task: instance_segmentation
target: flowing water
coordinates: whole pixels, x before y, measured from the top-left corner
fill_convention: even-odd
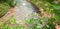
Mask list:
[[[27,20],[33,18],[37,19],[38,17],[37,12],[36,14],[37,10],[36,12],[37,9],[30,3],[25,0],[16,0],[16,6],[15,10],[16,8],[15,12],[14,16],[15,16],[17,22],[19,23],[24,20]]]

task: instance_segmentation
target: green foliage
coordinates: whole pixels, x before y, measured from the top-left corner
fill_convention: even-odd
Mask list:
[[[12,24],[16,24],[15,16],[14,18],[13,16],[10,20],[10,21]]]
[[[6,3],[2,4],[0,4],[0,17],[2,17],[8,10],[9,9],[9,5]]]
[[[9,26],[7,25],[2,28],[3,29],[24,29],[24,26]]]
[[[46,18],[45,16],[41,17],[40,18],[36,19],[35,18],[32,18],[28,20],[25,20],[25,22],[24,22],[27,26],[26,26],[28,29],[55,29],[55,25],[53,24],[54,22],[59,22],[58,24],[60,25],[59,23],[60,23],[60,4],[56,4],[51,2],[57,1],[57,0],[30,0],[30,2],[32,2],[34,4],[39,7],[38,8],[42,8],[46,12],[50,13],[50,14],[54,14],[54,17],[51,17],[51,18]],[[11,0],[10,1],[7,1],[7,3],[6,2],[2,4],[0,4],[0,6],[1,8],[0,8],[0,18],[3,15],[2,13],[4,13],[5,14],[5,11],[7,12],[7,11],[9,7],[11,7],[15,5],[13,4],[14,2]],[[3,26],[3,28],[2,29],[24,29],[25,26],[24,25],[21,25],[21,26],[16,26],[14,27],[14,26],[10,26],[7,24],[5,26]],[[16,21],[15,21],[14,17],[12,17],[10,21],[12,24],[16,24]],[[34,17],[36,14],[33,14],[33,16],[32,17]],[[0,22],[0,25],[4,25]],[[3,9],[3,8],[5,8]],[[5,10],[5,9],[7,9]],[[1,0],[2,1],[2,0]],[[1,2],[2,3],[2,2]],[[22,23],[23,23],[23,22]]]
[[[7,12],[9,8],[14,6],[15,5],[14,0],[1,0],[0,3],[0,17],[2,17],[6,12],[7,14]]]
[[[11,21],[5,22],[5,23],[4,25],[1,21],[0,24],[1,28],[2,27],[1,29],[24,29],[24,26],[22,25],[18,26],[17,24],[16,26],[16,21],[14,16],[11,16],[13,17],[9,20]],[[9,25],[10,23],[13,24],[15,24],[15,26],[11,25]]]
[[[39,21],[37,21],[38,19],[36,21],[38,22],[41,22],[42,23],[44,22],[44,20],[46,20],[46,22],[45,22],[46,24],[44,24],[45,25],[45,28],[40,26],[39,27],[44,28],[44,29],[55,29],[53,22],[59,22],[58,24],[60,24],[60,21],[59,20],[60,20],[60,4],[59,4],[59,1],[56,0],[32,0],[30,2],[31,2],[37,6],[38,6],[39,9],[41,8],[43,9],[43,11],[50,13],[50,14],[54,14],[54,17],[51,17],[50,19],[47,18],[47,19],[46,19],[43,17],[42,19],[40,18],[40,20]],[[37,28],[36,24],[35,27],[36,29],[39,29],[39,28]],[[58,3],[57,5],[56,2],[53,1],[57,1]],[[33,21],[33,19],[31,19],[32,21],[35,22],[35,21]],[[42,21],[41,21],[42,20]],[[37,24],[37,23],[36,23]],[[39,24],[39,23],[38,23]]]
[[[26,28],[38,29],[55,29],[55,28],[53,24],[54,18],[53,20],[49,19],[49,21],[46,17],[42,17],[39,19],[35,19],[33,18],[29,20],[26,20],[26,24],[28,24],[28,27]]]

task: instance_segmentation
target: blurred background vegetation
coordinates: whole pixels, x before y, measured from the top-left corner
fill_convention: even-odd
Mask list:
[[[7,13],[8,10],[15,5],[14,2],[14,0],[0,0],[0,17],[1,17],[6,13]]]
[[[28,2],[30,2],[36,5],[40,10],[41,11],[40,16],[41,16],[40,19],[35,20],[37,21],[37,24],[34,20],[33,18],[33,22],[35,22],[35,24],[33,28],[36,29],[55,29],[55,26],[58,25],[60,26],[60,20],[59,22],[60,18],[60,0],[28,0]],[[32,24],[34,23],[29,22]],[[31,18],[31,20],[32,20],[32,19]],[[41,22],[41,20],[42,20],[42,21]]]
[[[13,24],[13,25],[16,24],[15,18],[13,16],[10,21],[3,25],[1,22],[0,24],[2,27],[2,29],[26,29],[24,28],[29,29],[55,29],[55,26],[58,25],[60,26],[60,0],[28,0],[26,1],[30,2],[35,5],[41,10],[38,11],[41,11],[40,16],[40,18],[38,19],[32,18],[28,20],[25,20],[21,26],[15,25],[17,26],[9,26],[9,22]],[[15,5],[13,1],[14,0],[0,0],[0,17],[4,15],[2,14],[5,14],[8,10],[9,8],[14,6]]]

